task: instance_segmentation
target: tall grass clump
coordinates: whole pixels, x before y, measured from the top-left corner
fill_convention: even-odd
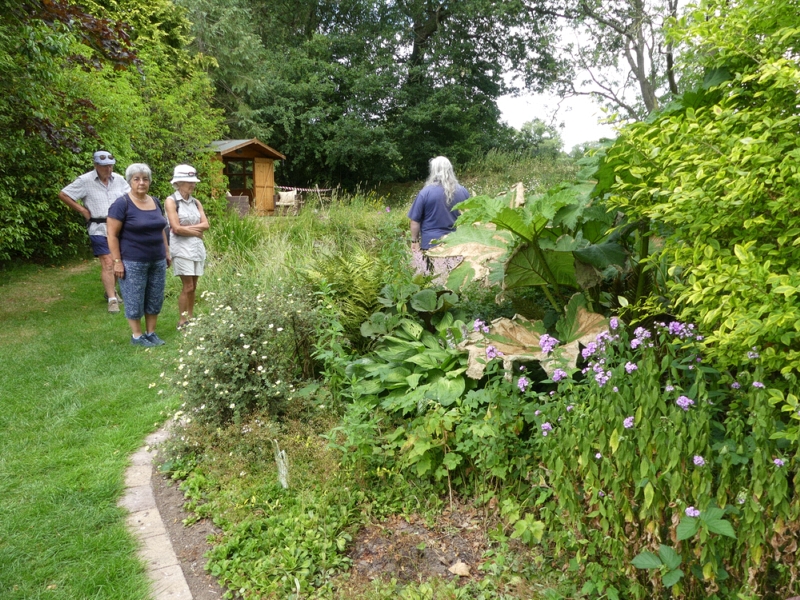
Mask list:
[[[531,155],[525,152],[497,149],[492,149],[485,154],[474,157],[472,161],[466,165],[460,177],[461,182],[475,195],[495,195],[506,191],[520,181],[528,192],[542,192],[554,186],[574,178],[578,170],[576,160],[564,155],[555,158]]]

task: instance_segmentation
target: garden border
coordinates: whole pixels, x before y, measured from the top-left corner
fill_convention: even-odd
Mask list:
[[[165,427],[149,435],[145,440],[145,444],[131,456],[130,464],[125,473],[125,491],[117,505],[130,511],[126,521],[129,529],[139,542],[138,556],[145,562],[154,600],[192,600],[193,597],[156,503],[151,481],[153,461],[157,453],[156,446],[169,438],[169,433]]]

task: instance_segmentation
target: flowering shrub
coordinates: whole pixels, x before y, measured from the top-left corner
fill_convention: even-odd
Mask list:
[[[601,335],[583,351],[586,367],[552,379],[559,386],[548,406],[536,411],[542,427],[535,451],[543,463],[538,485],[555,492],[552,501],[539,505],[539,514],[547,523],[556,552],[568,554],[585,567],[585,576],[611,584],[631,598],[652,598],[668,587],[676,597],[761,597],[771,592],[795,592],[798,561],[795,550],[800,539],[800,497],[789,485],[797,470],[797,458],[786,453],[787,444],[772,434],[785,428],[779,411],[770,405],[766,391],[758,385],[758,356],[744,357],[735,382],[704,363],[698,333],[690,324],[658,322],[651,331],[640,327],[631,335],[615,321],[616,329]]]
[[[274,414],[280,413],[284,401],[297,395],[297,383],[314,375],[315,364],[311,355],[315,338],[315,328],[321,318],[312,297],[292,289],[276,287],[270,295],[240,293],[221,298],[210,292],[204,292],[204,297],[213,307],[190,323],[184,336],[173,381],[185,403],[185,412],[202,421],[222,423],[238,419],[256,409],[267,410]]]

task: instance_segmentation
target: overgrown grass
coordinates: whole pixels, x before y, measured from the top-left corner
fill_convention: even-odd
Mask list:
[[[97,263],[85,261],[54,268],[26,267],[4,272],[0,289],[0,346],[3,358],[0,380],[0,594],[4,600],[149,599],[148,585],[143,566],[135,555],[135,543],[126,530],[125,511],[116,506],[130,454],[140,446],[145,435],[153,430],[168,402],[159,389],[160,359],[170,347],[149,352],[129,345],[129,328],[123,316],[106,313]],[[174,343],[170,324],[176,321],[176,308],[167,304],[160,333],[170,345]]]

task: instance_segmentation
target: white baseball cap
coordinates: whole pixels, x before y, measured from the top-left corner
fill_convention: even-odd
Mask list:
[[[114,165],[116,161],[112,154],[106,151],[102,150],[97,150],[93,155],[93,162],[98,165],[104,166],[109,165]]]
[[[182,164],[175,167],[174,170],[173,177],[170,183],[185,182],[190,182],[197,183],[201,181],[197,177],[197,173],[195,168],[186,164]]]

